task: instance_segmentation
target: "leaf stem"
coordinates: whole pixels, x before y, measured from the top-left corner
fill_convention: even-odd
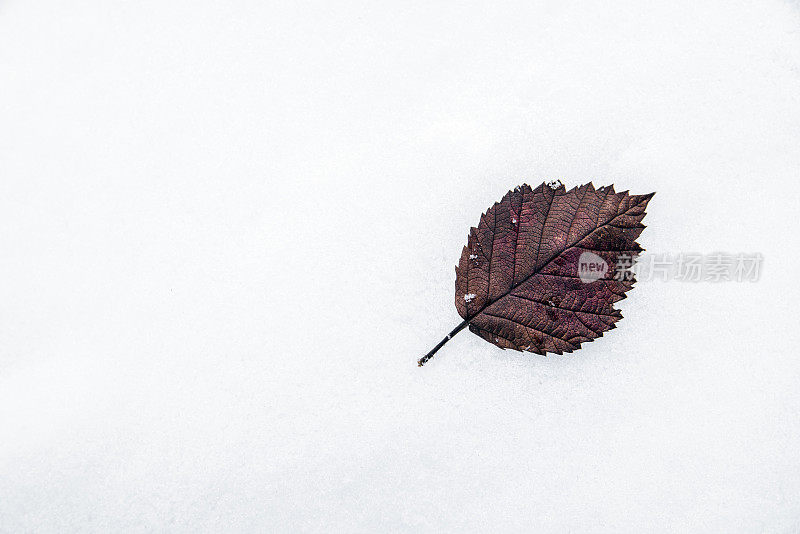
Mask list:
[[[449,340],[463,329],[469,324],[469,320],[465,320],[456,327],[441,341],[429,352],[424,356],[418,360],[418,366],[421,367],[429,360],[433,357],[435,353],[445,345]]]

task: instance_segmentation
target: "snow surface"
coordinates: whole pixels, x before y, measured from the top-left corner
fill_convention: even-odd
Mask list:
[[[519,532],[797,532],[800,528],[800,389],[797,220],[800,194],[800,20],[797,3],[758,1],[468,4],[395,3],[131,2],[6,0],[0,11],[0,531]],[[620,326],[573,355],[545,357],[500,350],[465,329],[421,369],[415,362],[460,321],[454,307],[454,265],[478,216],[514,186],[553,179],[571,187],[589,180],[638,193],[654,192],[641,242],[650,252],[761,252],[765,262],[760,283],[640,283],[625,302]]]

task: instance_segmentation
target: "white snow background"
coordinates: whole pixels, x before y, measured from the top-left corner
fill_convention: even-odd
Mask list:
[[[3,0],[0,4],[0,532],[212,531],[234,532],[800,532],[800,360],[798,356],[800,148],[800,13],[797,2],[753,1],[475,4],[418,2],[305,3]],[[761,252],[765,261],[759,283],[641,283],[619,305],[625,317],[616,329],[572,355],[542,357],[501,350],[464,330],[420,370],[415,362],[460,321],[454,307],[454,264],[480,214],[514,186],[558,178],[569,188],[589,181],[638,194],[654,192],[641,242],[650,252]]]

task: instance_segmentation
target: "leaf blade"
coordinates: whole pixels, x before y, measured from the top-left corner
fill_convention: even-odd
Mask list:
[[[613,328],[622,315],[613,306],[633,287],[633,278],[617,280],[612,277],[614,268],[623,254],[630,256],[631,263],[642,249],[636,241],[644,227],[642,222],[647,204],[653,195],[631,195],[626,191],[617,194],[612,186],[595,189],[591,182],[567,191],[561,183],[554,186],[543,183],[535,189],[525,184],[510,191],[482,215],[478,226],[472,228],[456,269],[456,309],[474,333],[502,348],[525,350],[541,354],[571,352]],[[581,263],[581,254],[589,254],[607,267],[602,277],[585,281],[577,270]]]

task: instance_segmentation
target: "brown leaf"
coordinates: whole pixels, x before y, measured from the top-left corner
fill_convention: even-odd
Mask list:
[[[595,189],[591,183],[566,191],[562,183],[540,184],[535,190],[525,184],[509,192],[482,215],[477,228],[472,228],[457,267],[455,305],[464,321],[418,363],[422,365],[455,334],[468,325],[471,331],[497,346],[540,354],[571,352],[613,328],[622,315],[613,306],[633,286],[634,278],[629,268],[642,248],[635,241],[645,227],[642,222],[647,204],[653,195],[631,195],[626,192],[616,193],[611,185]]]

